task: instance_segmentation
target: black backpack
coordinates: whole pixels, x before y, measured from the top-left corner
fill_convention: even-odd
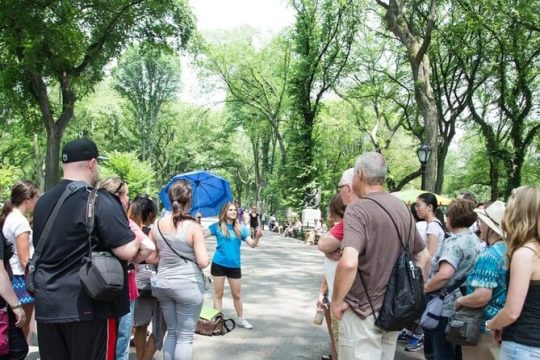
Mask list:
[[[410,247],[410,242],[413,235],[414,222],[411,215],[411,225],[407,242],[405,243],[402,238],[395,221],[390,214],[380,203],[373,199],[365,197],[374,202],[386,212],[394,225],[402,246],[402,250],[394,266],[390,276],[382,307],[378,315],[376,315],[363,278],[359,271],[359,275],[375,319],[375,325],[386,331],[398,331],[408,326],[418,319],[419,319],[424,309],[424,302],[423,289],[424,283],[421,269],[415,264]]]

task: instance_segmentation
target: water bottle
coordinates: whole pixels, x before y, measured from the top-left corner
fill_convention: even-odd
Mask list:
[[[324,310],[321,308],[317,308],[314,319],[314,324],[319,325],[321,325],[323,321],[324,315]]]

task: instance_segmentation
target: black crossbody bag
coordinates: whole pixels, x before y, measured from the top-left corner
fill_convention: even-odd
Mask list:
[[[87,202],[86,219],[86,227],[88,235],[88,255],[83,260],[83,264],[79,272],[81,286],[90,297],[97,301],[112,301],[121,293],[124,288],[125,272],[119,259],[109,251],[94,251],[92,249],[95,212],[95,203],[98,189],[93,189],[90,194]]]

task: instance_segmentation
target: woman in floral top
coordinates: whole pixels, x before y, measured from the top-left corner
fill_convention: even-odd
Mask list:
[[[475,221],[477,217],[474,211],[475,204],[467,200],[455,200],[449,205],[447,213],[447,229],[454,235],[444,240],[432,261],[429,279],[424,288],[426,294],[439,292],[451,287],[456,288],[444,297],[442,313],[438,326],[434,329],[424,329],[424,336],[425,352],[429,351],[426,357],[436,360],[447,360],[460,359],[461,351],[460,347],[446,340],[445,329],[449,319],[454,313],[453,307],[456,299],[462,296],[459,286],[464,282],[467,275],[473,267],[478,254],[477,248],[478,238],[469,228]]]
[[[476,209],[479,218],[480,238],[489,245],[479,256],[472,271],[467,278],[467,295],[458,299],[455,304],[456,309],[461,307],[478,308],[484,307],[484,321],[492,319],[503,307],[506,300],[507,288],[507,271],[506,256],[507,246],[503,240],[500,225],[505,209],[505,204],[499,200],[484,209]],[[488,331],[482,326],[482,335],[479,345],[462,347],[463,360],[471,359],[494,360],[499,358],[499,346],[492,338]]]

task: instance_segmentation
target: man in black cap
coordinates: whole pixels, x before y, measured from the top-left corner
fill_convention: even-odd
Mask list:
[[[129,311],[129,304],[127,288],[126,261],[151,255],[149,250],[141,247],[129,227],[127,217],[119,201],[107,191],[99,191],[95,205],[94,250],[108,250],[121,260],[124,270],[124,290],[112,301],[96,301],[89,297],[81,286],[79,271],[88,252],[88,234],[86,228],[86,212],[88,195],[97,182],[99,175],[98,169],[99,153],[95,143],[87,139],[77,139],[66,144],[62,151],[63,179],[39,199],[34,211],[34,228],[33,241],[36,248],[42,232],[55,205],[69,184],[75,181],[88,184],[68,196],[60,209],[47,237],[43,239],[45,243],[34,277],[36,289],[35,298],[40,356],[42,360],[84,359],[93,360],[114,360],[116,340],[117,319]]]

